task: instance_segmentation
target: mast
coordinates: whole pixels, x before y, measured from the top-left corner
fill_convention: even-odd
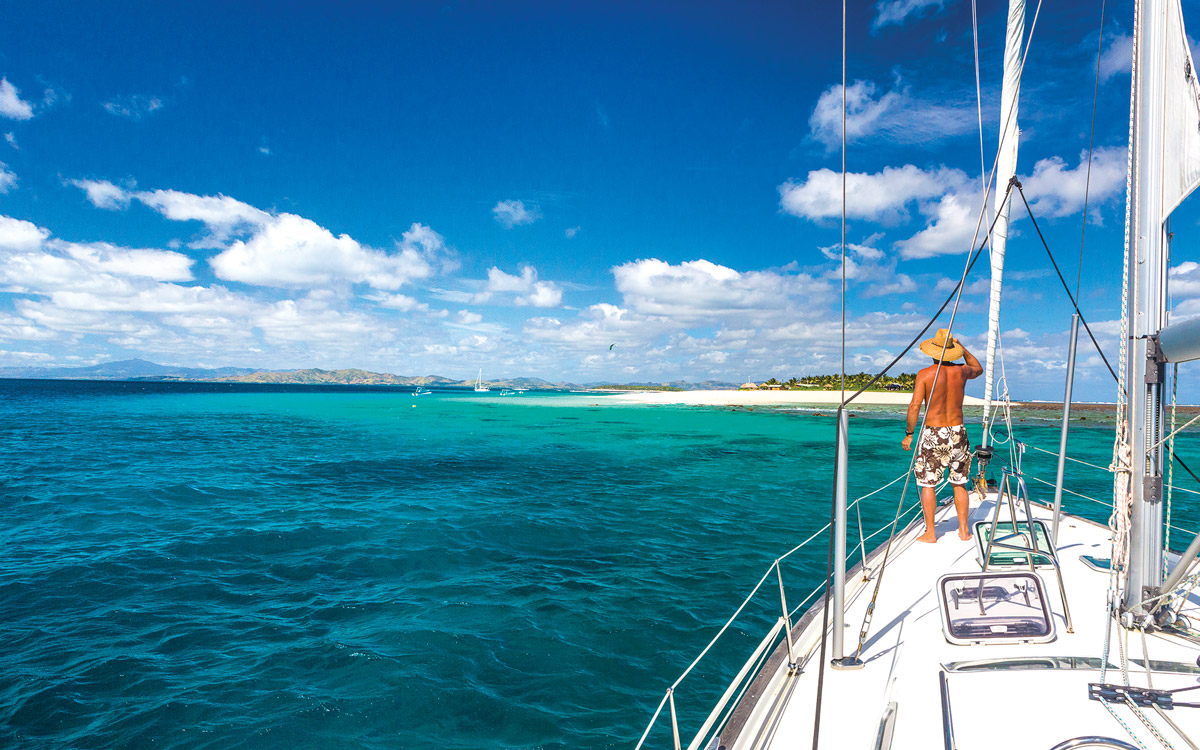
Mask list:
[[[1162,449],[1159,445],[1165,368],[1157,355],[1157,335],[1166,322],[1166,245],[1163,191],[1165,150],[1164,145],[1166,19],[1173,3],[1160,0],[1139,0],[1134,35],[1134,73],[1132,82],[1130,187],[1133,192],[1131,219],[1126,229],[1129,249],[1126,272],[1129,286],[1128,315],[1128,363],[1123,382],[1127,395],[1126,415],[1131,457],[1130,493],[1132,500],[1129,555],[1123,602],[1126,608],[1135,608],[1144,599],[1146,590],[1162,584]]]
[[[1025,0],[1010,0],[1005,51],[999,140],[994,204],[997,215],[991,240],[991,285],[989,303],[989,322],[985,364],[985,399],[983,409],[984,433],[981,440],[982,445],[988,445],[988,427],[993,389],[995,354],[998,341],[1001,289],[1009,220],[1009,202],[1005,200],[1007,185],[1015,174],[1019,141],[1017,121],[1025,14]]]

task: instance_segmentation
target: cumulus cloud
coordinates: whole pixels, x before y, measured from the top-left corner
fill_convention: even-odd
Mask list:
[[[239,231],[251,230],[265,226],[271,221],[271,214],[225,195],[204,196],[173,190],[161,190],[134,192],[132,196],[170,220],[179,221],[198,221],[204,224],[210,236],[194,243],[193,247],[221,247],[231,235]]]
[[[981,192],[951,192],[935,201],[922,206],[922,213],[927,217],[929,222],[926,227],[907,239],[897,242],[896,247],[904,259],[916,259],[948,254],[962,254],[970,251],[989,229],[980,218],[982,196]]]
[[[361,342],[363,338],[373,336],[391,337],[386,328],[377,326],[367,315],[354,311],[345,311],[330,308],[315,300],[289,300],[278,302],[259,312],[253,318],[253,325],[262,331],[264,338],[270,342],[286,342],[306,344],[340,342]]]
[[[193,279],[191,271],[192,259],[178,252],[148,249],[127,249],[103,242],[87,243],[73,243],[54,241],[54,246],[61,249],[64,253],[92,270],[120,275],[145,277],[160,281],[189,281]]]
[[[483,304],[492,301],[496,295],[513,300],[512,304],[519,306],[530,306],[542,308],[557,307],[562,303],[562,289],[552,282],[539,280],[535,267],[526,265],[521,267],[519,275],[509,274],[496,267],[489,268],[487,283],[472,299],[477,304]]]
[[[952,103],[959,98],[946,96],[920,97],[898,83],[889,91],[880,91],[874,82],[859,80],[846,87],[846,136],[848,142],[857,142],[876,136],[887,139],[890,143],[923,144],[970,132],[976,127],[976,112],[973,106],[958,106]],[[838,83],[825,90],[820,96],[809,119],[811,136],[831,150],[840,146],[842,134],[842,85]]]
[[[988,226],[980,223],[981,191],[964,171],[943,167],[924,169],[911,165],[888,167],[876,173],[851,173],[847,175],[846,216],[886,224],[898,224],[910,219],[913,205],[926,226],[893,245],[903,259],[916,259],[968,252],[978,243]],[[1070,167],[1062,157],[1043,158],[1034,165],[1033,174],[1023,180],[1035,211],[1044,216],[1059,217],[1076,214],[1081,208],[1088,179],[1086,152],[1082,152],[1078,164]],[[817,221],[840,217],[842,208],[841,174],[828,169],[811,171],[803,181],[790,181],[779,186],[781,209],[789,214]],[[1091,167],[1089,201],[1098,207],[1122,193],[1125,175],[1125,150],[1116,146],[1095,150]],[[906,290],[909,283],[901,279],[890,291],[880,293],[892,293]],[[1013,221],[1019,219],[1021,212],[1013,211]],[[1092,214],[1098,223],[1100,211]]]
[[[8,168],[4,162],[0,162],[0,194],[7,193],[17,186],[17,175]]]
[[[334,236],[330,231],[303,217],[285,213],[273,218],[247,241],[238,240],[210,261],[217,276],[223,279],[266,286],[297,287],[323,285],[339,281],[366,284],[376,289],[395,290],[415,279],[426,278],[434,273],[433,257],[445,250],[442,238],[426,226],[415,224],[406,232],[393,253],[387,253],[364,246],[345,234]]]
[[[916,290],[916,282],[907,274],[898,272],[896,258],[869,244],[846,243],[845,274],[848,284],[853,284],[866,298],[911,293]],[[821,247],[822,254],[829,260],[838,262],[837,266],[829,270],[824,276],[832,282],[841,282],[841,246]],[[875,235],[867,239],[868,243],[878,240],[882,235]]]
[[[4,138],[7,144],[15,150],[19,149],[18,143],[14,133],[12,132],[7,132],[4,134]]]
[[[48,233],[40,228],[34,233],[25,228],[18,228],[26,233],[25,238],[0,237],[0,246],[7,251],[0,258],[0,279],[8,292],[56,295],[85,293],[115,298],[128,296],[136,290],[147,288],[148,282],[191,281],[191,258],[169,251],[123,248],[104,243],[79,244],[48,238]],[[0,228],[7,222],[0,221]]]
[[[1089,202],[1089,216],[1100,222],[1101,214],[1096,207],[1123,193],[1126,179],[1127,152],[1125,147],[1107,147],[1094,150],[1091,166],[1089,187],[1087,152],[1081,150],[1078,165],[1069,169],[1065,160],[1056,156],[1040,160],[1034,164],[1033,174],[1022,181],[1031,200],[1031,204],[1036,216],[1064,217],[1081,212],[1086,189]]]
[[[625,345],[650,341],[668,329],[661,321],[652,321],[618,306],[607,303],[599,303],[589,307],[580,314],[576,320],[566,322],[556,317],[535,317],[527,320],[522,330],[526,336],[537,341],[552,343],[574,352],[590,352],[608,349],[611,344]]]
[[[225,195],[204,196],[173,190],[138,191],[118,186],[106,180],[73,179],[66,183],[84,190],[88,200],[97,207],[108,210],[123,210],[135,199],[173,221],[198,221],[204,224],[208,234],[192,244],[193,247],[223,247],[233,234],[254,229],[268,224],[272,217],[269,213]]]
[[[492,212],[495,220],[507,229],[520,225],[532,224],[542,216],[535,206],[526,207],[522,200],[501,200],[493,207]]]
[[[34,115],[33,107],[31,103],[20,98],[19,90],[5,78],[0,78],[0,116],[16,120],[30,120]]]
[[[367,297],[382,307],[397,310],[403,312],[429,312],[429,306],[410,296],[396,293],[398,294],[391,294],[372,296]]]
[[[888,25],[904,25],[910,17],[919,17],[932,9],[941,10],[944,6],[944,0],[881,0],[875,6],[876,14],[872,22],[872,30],[876,31]]]
[[[626,306],[639,314],[663,317],[685,324],[716,320],[750,320],[787,314],[802,293],[810,304],[819,304],[827,291],[827,286],[805,275],[765,271],[742,272],[704,260],[688,261],[675,265],[656,259],[642,259],[612,268],[618,290],[622,295]]]
[[[848,218],[895,222],[908,218],[908,206],[913,202],[937,197],[966,185],[968,181],[966,174],[960,170],[943,167],[925,170],[910,164],[899,167],[888,167],[877,173],[847,173],[846,178],[846,206]],[[789,181],[779,186],[781,209],[789,214],[814,220],[829,219],[842,216],[842,173],[827,169],[810,171],[803,182]]]
[[[396,320],[384,325],[364,311],[348,308],[351,297],[317,290],[299,298],[270,302],[220,286],[194,283],[191,257],[174,251],[120,247],[106,242],[76,243],[53,238],[49,231],[24,220],[0,216],[0,289],[13,296],[14,315],[0,318],[0,340],[71,340],[76,348],[103,339],[108,344],[146,352],[163,352],[175,357],[198,356],[226,358],[269,351],[274,357],[290,354],[309,366],[315,356],[331,356],[339,352],[372,351],[396,337]],[[416,228],[400,244],[409,248],[428,247],[436,237]],[[381,301],[396,308],[427,309],[423,304],[396,294]]]
[[[0,249],[12,252],[25,252],[39,248],[49,236],[48,231],[30,222],[0,215]]]
[[[73,179],[65,181],[67,184],[84,190],[87,200],[97,207],[110,210],[123,208],[129,205],[131,194],[126,190],[108,181],[102,180],[93,180]]]
[[[1128,74],[1132,65],[1133,39],[1131,34],[1123,34],[1108,40],[1099,60],[1099,70],[1101,81],[1105,82],[1119,74]]]
[[[1172,296],[1178,299],[1185,300],[1200,298],[1200,264],[1193,261],[1186,261],[1169,269],[1169,286]]]
[[[118,96],[103,103],[103,108],[110,114],[116,116],[134,120],[139,120],[163,108],[164,102],[160,97],[136,94],[134,95]]]
[[[576,226],[565,229],[565,237],[569,239],[573,238],[577,235],[581,228],[580,226]]]
[[[101,209],[122,209],[135,199],[174,221],[199,221],[205,226],[206,234],[189,244],[195,248],[219,248],[223,251],[209,260],[218,278],[249,284],[288,288],[315,286],[340,282],[365,284],[378,290],[395,290],[415,279],[423,279],[452,266],[450,254],[441,235],[424,224],[414,223],[389,252],[369,247],[344,234],[337,235],[306,218],[290,213],[273,214],[225,195],[205,196],[173,190],[131,191],[104,180],[72,180],[68,183],[84,190],[88,200]]]

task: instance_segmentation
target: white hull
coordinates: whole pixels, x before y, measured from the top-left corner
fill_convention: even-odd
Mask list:
[[[897,536],[862,656],[865,666],[856,672],[825,668],[820,748],[947,748],[940,675],[944,671],[951,707],[947,713],[957,749],[1025,748],[1049,750],[1061,742],[1081,736],[1105,736],[1131,742],[1127,733],[1100,702],[1088,698],[1088,682],[1100,682],[1099,661],[1103,651],[1108,574],[1085,567],[1079,556],[1109,557],[1109,529],[1074,516],[1063,516],[1058,549],[1075,631],[1068,634],[1053,569],[1038,569],[1054,616],[1057,639],[1045,644],[952,645],[944,636],[935,585],[941,574],[981,570],[975,541],[959,541],[952,509],[946,507],[938,513],[939,542],[931,545],[914,541],[924,527],[920,520]],[[732,750],[812,747],[822,621],[819,601],[793,631],[800,672],[788,675],[785,644],[779,646],[721,732],[720,744]],[[1197,647],[1176,636],[1157,634],[1146,638],[1151,660],[1176,665],[1153,673],[1153,686],[1159,689],[1198,685]],[[875,585],[876,570],[867,582],[858,571],[847,580],[846,649],[851,650]],[[1200,708],[1177,708],[1167,713],[1191,737],[1200,739]],[[1161,746],[1129,708],[1116,704],[1115,711],[1149,748]],[[1153,709],[1142,709],[1175,747],[1189,747]],[[972,508],[971,522],[990,519],[995,494]],[[1129,659],[1140,664],[1143,656],[1140,638],[1135,630],[1129,637]],[[1130,664],[1130,684],[1147,686],[1145,668]],[[1123,631],[1114,629],[1109,662],[1119,665],[1118,638]],[[889,742],[880,733],[890,709],[894,717]],[[1106,678],[1107,683],[1122,683],[1119,666],[1113,666]],[[991,669],[970,668],[970,662],[1000,662]],[[1050,510],[1035,506],[1035,518],[1050,519]],[[881,550],[876,550],[870,567],[877,569]],[[1195,596],[1185,610],[1200,611]],[[1184,692],[1179,701],[1200,699]]]

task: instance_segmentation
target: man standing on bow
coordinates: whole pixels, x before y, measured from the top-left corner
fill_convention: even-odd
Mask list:
[[[934,337],[923,341],[918,348],[933,359],[933,363],[917,373],[913,395],[907,413],[906,435],[902,443],[904,451],[910,450],[914,431],[919,420],[922,403],[927,405],[926,421],[918,442],[914,473],[920,492],[926,529],[919,541],[933,543],[937,541],[934,525],[936,505],[935,487],[941,480],[944,470],[948,468],[959,525],[958,537],[964,541],[971,538],[968,522],[969,498],[967,488],[970,473],[971,451],[962,411],[966,381],[981,376],[983,368],[975,357],[945,329],[939,329]],[[965,356],[965,364],[955,362]]]

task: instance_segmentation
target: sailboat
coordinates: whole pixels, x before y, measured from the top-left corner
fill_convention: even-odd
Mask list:
[[[1200,319],[1171,322],[1167,313],[1168,216],[1200,184],[1200,94],[1179,0],[1135,0],[1123,304],[1113,465],[1094,469],[1112,473],[1111,519],[1107,527],[1062,510],[1062,484],[1077,328],[1083,317],[1075,306],[1054,504],[1031,499],[1021,461],[1024,447],[1014,436],[995,488],[980,482],[968,516],[976,537],[963,542],[950,533],[932,545],[915,543],[924,526],[918,516],[905,526],[900,505],[894,522],[858,542],[860,552],[877,533],[886,535],[847,572],[847,513],[859,500],[846,501],[847,437],[846,402],[839,410],[831,523],[777,559],[700,654],[665,691],[636,747],[670,745],[676,750],[776,748],[932,749],[1199,748],[1200,740],[1200,599],[1192,590],[1200,581],[1200,534],[1179,555],[1164,544],[1164,508],[1169,515],[1174,427],[1167,428],[1166,405],[1178,364],[1200,358]],[[1010,0],[999,149],[995,173],[995,215],[990,240],[1002,246],[1012,200],[1025,194],[1015,178],[1017,109],[1025,26],[1023,0]],[[696,686],[697,666],[726,635],[750,629],[741,618],[759,601],[778,614],[728,682]],[[822,585],[803,598],[785,587],[780,565],[828,531],[828,573]],[[988,371],[994,366],[1003,252],[993,254]],[[953,526],[953,507],[942,507],[934,520]],[[695,705],[701,693],[720,697],[708,707]],[[984,420],[1008,418],[1003,405]]]
[[[487,387],[483,384],[482,377],[482,372],[481,367],[474,388],[474,392],[487,392],[491,389]]]

